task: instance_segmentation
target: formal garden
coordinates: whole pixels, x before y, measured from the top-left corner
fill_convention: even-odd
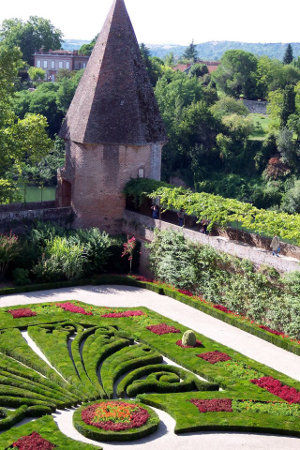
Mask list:
[[[59,430],[51,415],[57,410],[74,408],[73,425],[79,433],[95,441],[104,442],[137,439],[154,432],[159,427],[159,419],[152,407],[165,411],[176,420],[175,434],[200,431],[241,431],[299,436],[300,394],[300,383],[243,355],[146,308],[125,308],[96,306],[74,300],[61,302],[43,303],[1,308],[0,314],[1,406],[0,430],[5,430],[0,436],[0,447],[4,449],[100,448],[92,445],[72,441]],[[25,418],[29,419],[26,424],[14,427]],[[45,357],[38,356],[35,345]],[[165,357],[175,363],[166,365]]]

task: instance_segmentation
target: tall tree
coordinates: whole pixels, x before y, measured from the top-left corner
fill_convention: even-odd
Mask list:
[[[42,48],[46,51],[51,49],[55,50],[61,48],[63,34],[59,29],[55,28],[49,20],[35,16],[30,16],[29,20],[26,23],[19,19],[7,19],[3,21],[0,30],[0,37],[5,44],[11,48],[18,47],[22,50],[23,58],[31,67],[33,65],[34,61],[33,53]]]
[[[289,45],[287,46],[283,60],[284,65],[285,64],[289,64],[292,63],[293,59],[293,50],[291,44],[287,44]]]
[[[47,122],[46,118],[40,115],[28,115],[22,120],[17,117],[13,111],[12,106],[12,100],[14,92],[14,87],[17,77],[18,69],[20,66],[20,51],[16,48],[10,48],[6,46],[1,41],[0,46],[0,203],[6,203],[12,196],[17,187],[13,177],[20,173],[23,165],[25,161],[30,161],[33,165],[47,153],[50,148],[51,142],[46,133]]]
[[[238,97],[242,95],[247,98],[256,98],[256,76],[258,60],[254,54],[241,50],[227,50],[221,58],[221,63],[217,70],[211,74],[219,89],[223,90],[227,94],[231,96]]]
[[[283,93],[283,104],[280,116],[281,120],[281,126],[282,128],[286,126],[288,119],[290,115],[295,113],[295,107],[296,109],[295,102],[296,94],[294,86],[288,85],[285,89]]]
[[[182,56],[183,58],[191,61],[195,63],[197,61],[198,57],[198,53],[196,45],[195,46],[194,41],[191,42],[191,43],[186,49]]]

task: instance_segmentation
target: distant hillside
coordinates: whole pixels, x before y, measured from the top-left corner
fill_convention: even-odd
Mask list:
[[[287,44],[285,43],[247,43],[231,41],[212,41],[204,43],[197,44],[197,48],[200,59],[215,61],[213,60],[220,60],[224,52],[231,49],[240,49],[251,52],[259,56],[264,55],[282,60]],[[146,44],[150,50],[152,55],[162,58],[172,51],[175,57],[179,58],[183,53],[186,47],[179,45],[158,45]],[[64,42],[63,47],[67,50],[77,50],[84,44],[90,42],[88,41],[72,39],[74,40],[69,39]],[[300,43],[292,43],[294,58],[300,56]]]

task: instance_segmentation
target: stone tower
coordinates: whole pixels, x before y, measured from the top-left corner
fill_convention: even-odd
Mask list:
[[[58,171],[58,206],[72,206],[75,213],[75,227],[98,227],[112,233],[120,232],[125,201],[122,191],[126,183],[132,178],[143,177],[160,180],[161,160],[161,149],[166,140],[164,127],[139,48],[135,34],[123,0],[115,0],[100,34],[69,109],[61,130],[60,135],[65,141],[66,149],[65,167]]]

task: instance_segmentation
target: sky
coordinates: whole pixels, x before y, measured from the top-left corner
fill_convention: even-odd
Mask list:
[[[188,45],[192,40],[196,43],[227,40],[249,42],[300,42],[300,0],[294,0],[201,0],[125,0],[138,40],[147,44],[169,44]],[[16,17],[26,21],[31,14],[49,19],[53,24],[63,32],[65,39],[74,39],[91,40],[100,31],[113,0],[8,0],[1,0],[0,11],[0,22],[8,18]]]

